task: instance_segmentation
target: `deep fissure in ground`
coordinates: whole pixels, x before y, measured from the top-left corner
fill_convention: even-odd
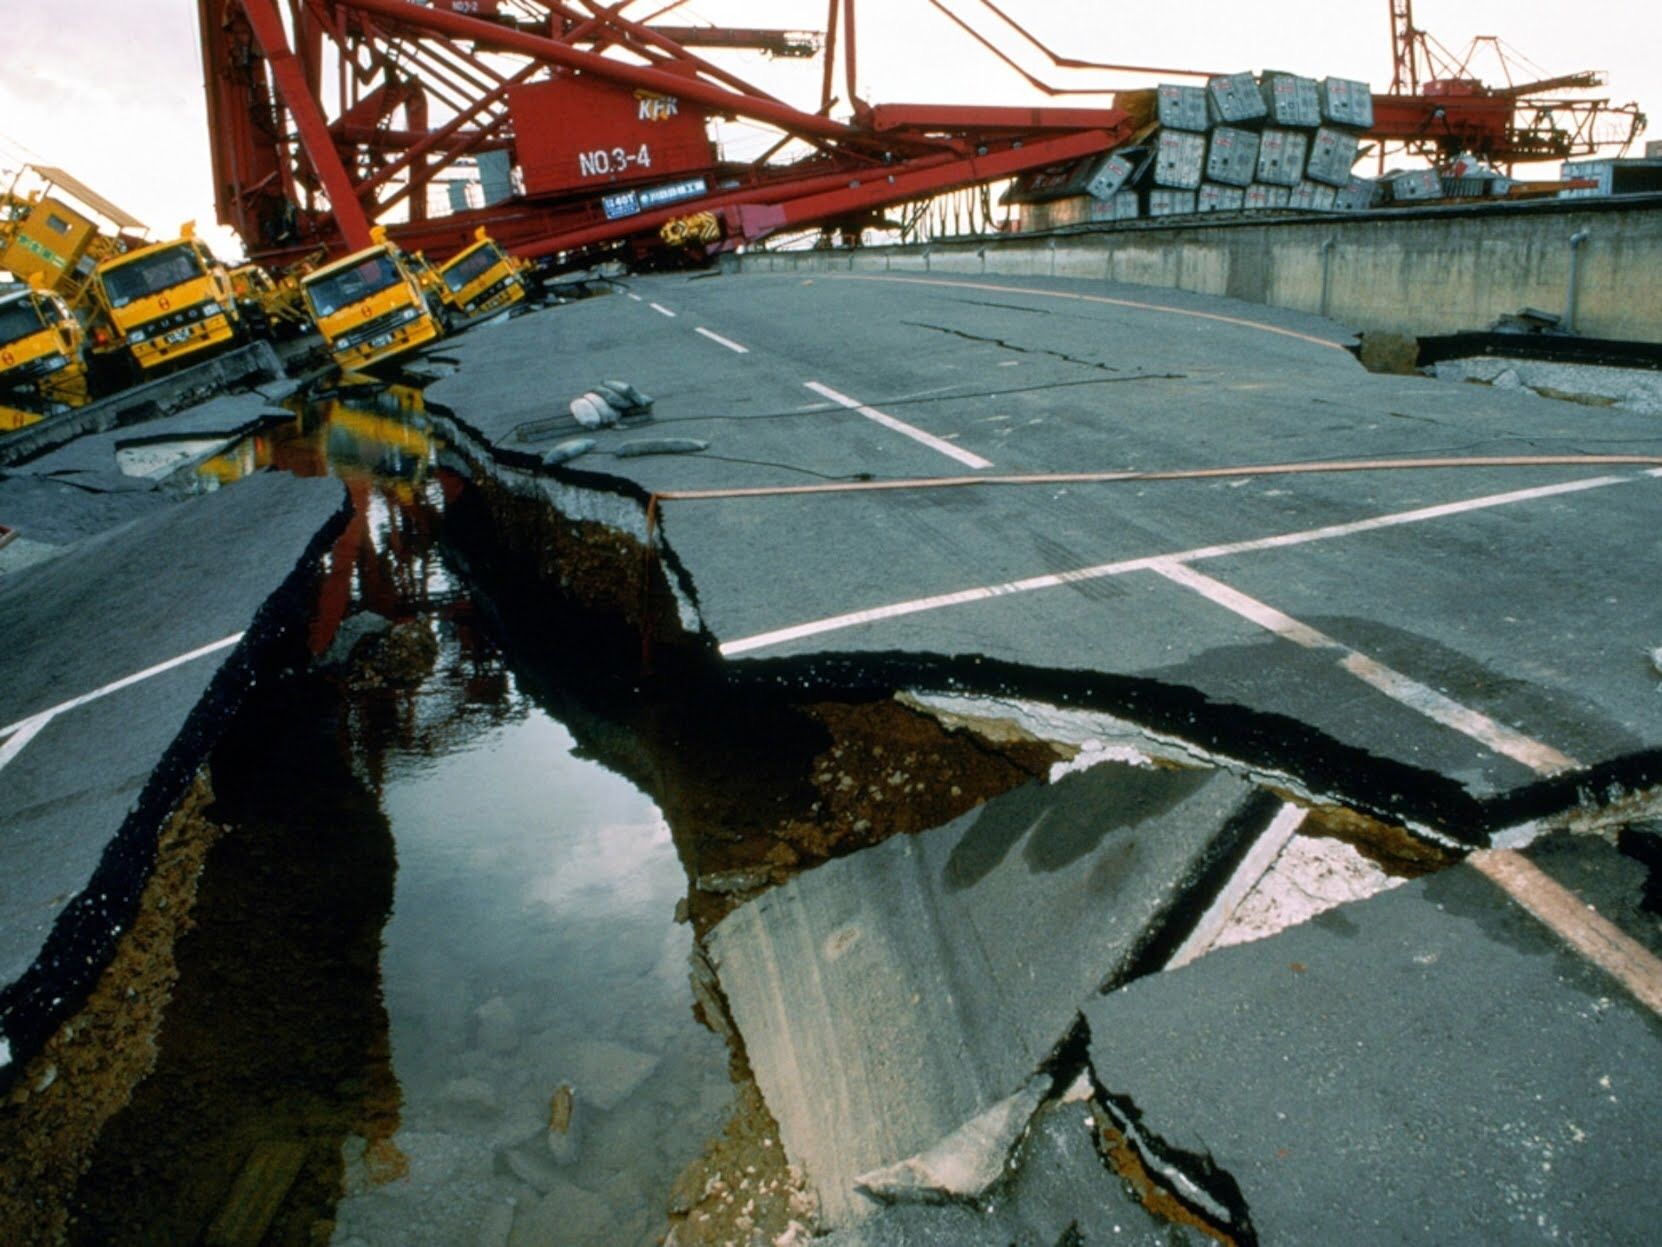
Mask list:
[[[306,1244],[327,1233],[341,1183],[341,1144],[360,1139],[383,1178],[397,1178],[398,1091],[388,1057],[376,959],[395,869],[392,841],[376,803],[377,751],[407,723],[399,699],[433,654],[419,639],[437,620],[431,605],[369,634],[348,670],[321,675],[297,648],[284,678],[266,683],[213,756],[216,797],[208,816],[230,828],[209,856],[193,933],[178,943],[181,981],[162,1027],[159,1067],[108,1127],[74,1201],[73,1242],[193,1241],[222,1216],[248,1169],[274,1137],[298,1149],[267,1242]],[[444,557],[467,583],[493,655],[473,672],[484,705],[510,669],[523,689],[574,734],[582,751],[646,791],[665,814],[689,880],[685,914],[700,937],[742,901],[816,864],[894,835],[930,829],[1045,774],[1071,751],[1037,740],[993,742],[895,701],[900,669],[820,670],[807,698],[763,664],[739,681],[676,623],[672,600],[636,541],[598,525],[574,522],[484,476],[471,484],[445,483]],[[792,1176],[713,982],[694,979],[700,1010],[729,1041],[740,1109],[667,1199],[682,1243],[716,1241],[743,1214],[759,1232],[808,1215],[799,1175]],[[1376,843],[1372,823],[1333,815],[1351,839]],[[1412,858],[1413,840],[1392,829],[1381,854]],[[753,1193],[738,1170],[761,1162]],[[642,666],[642,635],[651,640],[651,667]]]

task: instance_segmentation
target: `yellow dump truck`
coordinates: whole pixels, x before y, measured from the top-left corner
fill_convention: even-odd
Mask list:
[[[313,321],[325,339],[337,364],[344,370],[356,370],[397,357],[442,336],[442,328],[426,301],[420,280],[409,262],[379,227],[375,230],[373,245],[320,268],[301,279],[301,288]]]
[[[187,227],[180,238],[135,249],[96,265],[89,286],[91,312],[88,321],[94,355],[125,351],[143,376],[185,359],[194,362],[239,342],[241,323],[227,270]]]
[[[458,321],[471,320],[509,307],[525,298],[526,290],[519,264],[509,256],[480,228],[475,235],[475,242],[438,267],[437,274],[442,287],[439,293],[448,315]]]
[[[59,408],[85,405],[88,398],[87,374],[82,351],[83,329],[65,302],[58,296],[35,287],[0,296],[0,429],[14,429],[29,424]]]

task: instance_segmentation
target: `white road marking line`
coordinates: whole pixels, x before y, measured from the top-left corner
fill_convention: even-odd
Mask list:
[[[1273,633],[1306,648],[1333,651],[1341,656],[1339,665],[1365,683],[1413,711],[1545,776],[1579,768],[1579,763],[1559,751],[1498,722],[1296,620],[1273,607],[1180,563],[1168,561],[1152,565],[1151,570]]]
[[[1582,956],[1619,981],[1652,1013],[1662,1014],[1662,961],[1524,856],[1512,850],[1482,850],[1469,855],[1468,861]]]
[[[14,725],[9,738],[4,745],[0,747],[0,770],[4,769],[51,720],[51,715],[46,715]]]
[[[652,302],[649,306],[654,310],[667,317],[674,318],[678,315],[674,311],[656,302]]]
[[[1271,868],[1305,818],[1306,811],[1288,802],[1283,805],[1270,825],[1258,838],[1229,880],[1180,947],[1163,968],[1170,971],[1187,965],[1211,949],[1242,903]]]
[[[707,328],[701,326],[696,328],[697,333],[737,353],[742,354],[750,353],[748,348]]]
[[[630,300],[638,302],[643,301],[641,296],[630,291],[627,296]]]
[[[805,387],[836,403],[957,461],[974,470],[984,469],[993,466],[991,462],[975,454],[840,393],[816,381],[805,382]]]
[[[718,649],[725,658],[851,627],[1013,594],[1040,590],[1151,569],[1158,562],[1183,563],[1306,544],[1574,492],[1636,481],[1641,477],[1604,477],[1483,496],[1456,502],[1375,517],[1365,520],[1238,542],[1197,548],[1162,556],[1147,556],[964,590],[856,611],[765,632],[723,643]],[[1645,475],[1662,477],[1662,469]]]
[[[201,658],[240,643],[246,633],[239,632],[134,673],[6,726],[0,729],[0,738],[10,738],[4,747],[0,747],[0,769],[12,761],[27,743],[57,716]]]

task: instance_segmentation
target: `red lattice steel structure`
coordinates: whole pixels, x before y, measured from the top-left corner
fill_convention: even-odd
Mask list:
[[[1626,148],[1642,132],[1646,120],[1635,104],[1614,105],[1607,98],[1572,98],[1554,94],[1565,90],[1587,91],[1604,85],[1604,75],[1596,70],[1516,79],[1513,69],[1523,60],[1497,36],[1477,36],[1459,57],[1415,23],[1412,0],[1389,0],[1392,31],[1393,78],[1389,94],[1374,96],[1374,138],[1401,144],[1404,150],[1442,165],[1463,152],[1471,152],[1489,163],[1503,166],[1592,155],[1604,147]],[[1487,85],[1476,76],[1474,63],[1482,52],[1489,52],[1505,81]]]
[[[807,226],[853,230],[877,220],[884,208],[1102,152],[1132,136],[1137,121],[1117,108],[958,108],[868,105],[856,96],[856,0],[829,0],[824,33],[657,26],[650,22],[680,5],[665,4],[643,22],[625,14],[632,2],[487,0],[198,0],[218,211],[255,257],[270,263],[365,246],[378,220],[402,246],[443,256],[464,246],[480,226],[517,255],[580,257],[609,246],[656,247],[661,226],[694,213],[716,214],[724,247]],[[692,45],[753,47],[777,55],[824,54],[824,96],[817,112],[794,107],[693,53]],[[429,212],[428,190],[480,157],[512,162],[519,188],[502,202],[438,217]],[[775,129],[781,141],[754,162],[723,161],[709,137],[713,118],[742,118]],[[850,121],[832,119],[838,50],[846,75]]]

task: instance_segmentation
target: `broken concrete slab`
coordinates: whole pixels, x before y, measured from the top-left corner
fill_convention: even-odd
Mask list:
[[[240,387],[261,386],[267,402],[275,403],[294,394],[294,386],[286,380],[284,365],[271,343],[257,340],[198,365],[127,389],[83,407],[53,415],[33,425],[0,436],[0,466],[18,465],[90,433],[100,433],[176,411]]]
[[[175,500],[156,491],[93,491],[69,483],[24,475],[0,473],[0,521],[15,535],[0,546],[0,578],[16,573],[27,567],[56,558],[77,541],[153,513],[170,505]]]
[[[66,480],[92,490],[146,490],[157,489],[166,476],[209,457],[265,424],[293,419],[295,415],[258,394],[222,395],[168,416],[81,436],[12,470],[22,474]],[[175,453],[163,454],[158,450],[170,442],[177,445]]]
[[[923,1152],[1023,1086],[1068,1034],[1082,1001],[1131,972],[1170,926],[1189,889],[1266,825],[1279,806],[1238,779],[1216,772],[1160,770],[1105,763],[1050,785],[1030,784],[929,832],[894,839],[816,869],[736,910],[710,933],[708,951],[756,1077],[791,1158],[818,1188],[827,1225],[850,1224],[873,1210],[873,1202],[855,1189],[860,1176]]]
[[[1033,1117],[1048,1096],[1052,1079],[1040,1073],[1015,1093],[999,1101],[917,1155],[855,1178],[858,1189],[882,1202],[891,1204],[972,1202],[983,1196],[1004,1174],[1005,1167]]]
[[[10,1050],[0,1080],[12,1076],[59,1020],[75,1009],[111,954],[150,869],[157,831],[186,789],[254,674],[259,655],[282,628],[304,617],[316,561],[344,515],[346,492],[336,481],[261,474],[211,496],[194,499],[82,542],[53,560],[0,580],[0,634],[8,639],[0,660],[0,822],[8,869],[0,877],[0,1041]]]
[[[459,367],[428,391],[491,470],[521,471],[558,506],[642,538],[647,500],[656,495],[654,534],[691,630],[757,679],[834,682],[845,671],[891,685],[1002,691],[1093,706],[1321,796],[1467,840],[1606,792],[1649,788],[1662,776],[1662,728],[1644,658],[1659,642],[1632,575],[1646,565],[1657,475],[1636,464],[1519,465],[1519,450],[1649,449],[1653,434],[1642,414],[1360,370],[1336,327],[1212,300],[1076,280],[848,279],[804,281],[762,276],[699,282],[653,277],[616,296],[534,314],[445,350]],[[618,459],[623,431],[602,431],[581,460],[545,469],[526,434],[606,375],[628,376],[656,397],[654,433],[711,437],[713,454]],[[1102,469],[1213,469],[1242,474],[1207,480],[971,487],[989,477]],[[1401,460],[1456,455],[1459,467],[1296,473],[1252,466]],[[896,478],[961,478],[952,488],[892,488]],[[891,419],[888,425],[824,397],[828,389]],[[742,356],[696,332],[700,327],[747,348]],[[809,486],[811,493],[757,495],[779,486]],[[820,329],[839,326],[834,351]]]
[[[985,1198],[968,1204],[902,1205],[885,1208],[858,1224],[814,1241],[826,1247],[965,1247],[969,1244],[1018,1244],[1022,1247],[1067,1247],[1114,1243],[1170,1247],[1199,1246],[1211,1241],[1188,1227],[1167,1224],[1148,1213],[1110,1170],[1096,1148],[1093,1117],[1084,1103],[1063,1101],[1040,1111],[1001,1183]]]
[[[1181,971],[1146,978],[1087,1006],[1092,1066],[1118,1117],[1130,1121],[1159,1160],[1188,1176],[1238,1237],[1268,1243],[1393,1242],[1639,1242],[1651,1239],[1661,1207],[1662,1162],[1647,1144],[1662,1104],[1662,1022],[1471,865],[1461,865],[1336,910],[1270,939],[1213,952]],[[1607,894],[1581,893],[1603,910],[1636,915],[1609,902],[1641,885],[1646,873],[1600,841],[1585,838],[1544,841],[1534,859],[1568,886],[1597,878]]]

